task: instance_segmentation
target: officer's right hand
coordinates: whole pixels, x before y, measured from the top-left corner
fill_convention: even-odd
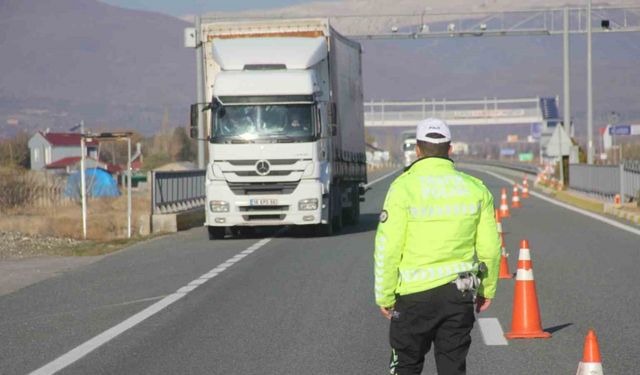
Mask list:
[[[383,316],[389,320],[391,319],[393,312],[394,306],[390,306],[392,307],[380,307],[380,310]]]

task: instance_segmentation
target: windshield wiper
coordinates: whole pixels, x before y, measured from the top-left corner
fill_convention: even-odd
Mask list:
[[[211,142],[214,143],[255,143],[255,140],[249,140],[240,136],[235,135],[237,136],[218,136],[211,138]]]

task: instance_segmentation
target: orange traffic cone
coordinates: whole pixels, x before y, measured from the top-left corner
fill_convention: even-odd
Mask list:
[[[507,197],[506,188],[502,188],[501,194],[500,213],[500,214],[502,218],[506,218],[510,217],[509,207],[507,203]]]
[[[585,339],[583,354],[583,358],[578,367],[577,375],[603,375],[603,372],[599,347],[596,335],[593,329],[590,329]]]
[[[500,210],[496,208],[495,211],[495,216],[497,227],[498,233],[503,233],[502,222],[500,212]]]
[[[525,199],[529,197],[529,195],[528,180],[526,174],[523,179],[522,188],[522,198]]]
[[[529,247],[527,240],[522,240],[520,249],[516,279],[511,331],[504,336],[509,339],[524,338],[550,338],[551,334],[542,330],[540,315]]]
[[[509,272],[507,257],[509,256],[506,252],[503,233],[501,231],[500,235],[501,241],[501,256],[499,272],[499,278],[502,279],[510,279],[514,276]]]
[[[514,184],[513,191],[512,199],[512,203],[511,207],[514,208],[521,208],[521,204],[520,201],[518,188],[517,184]]]

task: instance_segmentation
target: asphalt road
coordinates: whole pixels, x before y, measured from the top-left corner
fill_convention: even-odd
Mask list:
[[[386,374],[388,362],[387,324],[373,303],[372,244],[379,211],[391,178],[374,185],[363,205],[361,223],[332,238],[304,238],[284,230],[254,252],[248,252],[218,273],[168,306],[58,372],[71,374]],[[473,333],[474,342],[469,355],[469,374],[574,374],[582,354],[583,339],[588,327],[596,328],[607,374],[629,374],[639,372],[638,349],[640,345],[640,292],[636,285],[640,237],[536,198],[530,198],[504,222],[511,271],[515,271],[518,245],[522,238],[530,241],[543,325],[554,333],[552,339],[509,341],[509,346],[487,346],[477,328]],[[84,267],[0,297],[0,374],[23,374],[33,371],[170,295],[240,253],[272,234],[249,238],[208,241],[205,229],[199,228],[136,245]],[[510,328],[514,281],[501,281],[494,305],[482,316],[498,318],[505,333]],[[506,183],[483,173],[471,172],[484,180],[496,197]],[[435,374],[431,353],[424,374]]]

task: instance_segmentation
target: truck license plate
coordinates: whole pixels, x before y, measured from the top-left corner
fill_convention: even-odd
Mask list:
[[[277,199],[250,199],[250,205],[253,206],[274,206],[278,204],[278,203]]]

